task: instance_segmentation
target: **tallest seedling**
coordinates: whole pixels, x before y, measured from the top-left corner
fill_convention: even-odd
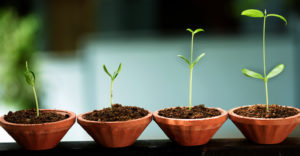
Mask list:
[[[193,49],[194,35],[198,33],[199,32],[205,31],[203,29],[199,28],[194,31],[189,28],[188,27],[187,31],[191,32],[192,36],[191,41],[191,52],[190,61],[183,56],[182,55],[178,55],[178,57],[182,58],[189,66],[190,72],[189,91],[189,110],[191,110],[192,96],[192,75],[194,66],[196,65],[203,56],[205,56],[205,53],[203,53],[200,55],[194,60],[193,59]]]
[[[244,68],[245,69],[242,69],[243,74],[249,77],[250,77],[263,80],[265,85],[266,103],[266,109],[267,113],[269,111],[268,102],[268,83],[267,83],[269,79],[274,77],[281,73],[285,67],[284,64],[280,64],[275,67],[267,74],[266,73],[266,64],[265,57],[266,59],[265,44],[265,35],[266,21],[267,17],[272,17],[270,16],[276,17],[284,21],[285,23],[285,25],[287,25],[287,21],[283,16],[276,14],[267,14],[267,12],[265,9],[264,14],[262,11],[254,9],[247,9],[249,10],[244,10],[241,14],[249,17],[258,18],[263,18],[263,57],[264,73],[262,77],[262,75],[258,73]]]

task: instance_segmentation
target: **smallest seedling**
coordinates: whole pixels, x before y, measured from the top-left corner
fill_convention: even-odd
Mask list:
[[[111,110],[113,110],[112,104],[113,102],[112,103],[113,93],[113,83],[116,78],[120,72],[122,68],[122,63],[120,63],[118,68],[113,74],[113,75],[110,74],[107,69],[105,65],[103,65],[103,68],[105,72],[111,79]]]
[[[32,85],[35,100],[36,104],[36,109],[37,117],[39,117],[39,108],[37,96],[35,86],[35,74],[29,69],[27,61],[26,62],[26,70],[24,74],[25,76],[26,81],[31,87]]]

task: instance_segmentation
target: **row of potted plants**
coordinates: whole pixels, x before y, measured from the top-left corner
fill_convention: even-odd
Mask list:
[[[249,9],[242,12],[242,15],[251,17],[264,19],[263,28],[263,53],[264,71],[263,75],[248,69],[242,69],[243,74],[249,77],[263,80],[265,85],[266,97],[266,104],[259,104],[234,108],[228,111],[228,112],[220,108],[209,108],[202,105],[192,106],[192,78],[193,70],[196,65],[206,54],[203,53],[193,60],[193,51],[194,37],[197,33],[205,31],[200,28],[195,30],[187,29],[191,34],[191,53],[190,60],[181,55],[177,55],[188,64],[190,70],[189,97],[189,103],[188,107],[172,107],[156,111],[153,113],[145,109],[133,106],[123,106],[119,104],[113,104],[113,83],[121,71],[122,67],[121,63],[116,71],[111,74],[103,64],[103,70],[111,78],[111,107],[82,114],[77,115],[77,121],[95,141],[103,146],[112,148],[129,146],[133,144],[143,131],[153,119],[171,140],[183,146],[194,146],[206,144],[227,119],[228,115],[233,122],[237,126],[247,139],[259,144],[276,144],[282,142],[296,127],[300,122],[300,109],[286,106],[272,105],[268,105],[268,89],[267,84],[268,80],[276,76],[283,71],[285,65],[279,64],[267,74],[266,72],[265,53],[265,26],[267,17],[278,17],[287,24],[286,18],[276,14],[271,14],[253,9]],[[76,116],[74,112],[59,110],[43,109],[39,110],[37,94],[35,88],[35,75],[29,68],[26,61],[26,69],[25,74],[26,82],[32,87],[37,108],[29,110],[23,110],[15,112],[10,112],[0,118],[0,124],[16,141],[20,145],[25,149],[32,150],[42,150],[54,148],[75,122]]]

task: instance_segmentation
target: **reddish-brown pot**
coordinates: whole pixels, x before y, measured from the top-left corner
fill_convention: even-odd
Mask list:
[[[221,115],[215,117],[198,119],[182,119],[168,118],[158,115],[159,110],[153,113],[154,120],[168,137],[173,141],[180,145],[185,146],[194,146],[206,144],[211,138],[227,119],[228,115],[228,113],[224,110],[220,108],[213,108],[220,111]]]
[[[67,132],[75,122],[75,117],[76,117],[75,113],[69,111],[49,109],[41,109],[41,111],[48,112],[53,112],[64,115],[68,114],[69,118],[60,121],[48,123],[36,124],[20,124],[8,122],[4,119],[4,116],[0,117],[0,124],[14,139],[22,148],[29,150],[44,150],[54,148],[60,141]]]
[[[296,115],[290,117],[284,118],[268,118],[270,119],[262,118],[258,118],[246,117],[238,115],[234,113],[235,110],[243,107],[247,107],[248,106],[243,106],[241,107],[234,108],[230,110],[229,111],[229,116],[232,121],[239,129],[247,139],[251,140],[253,142],[260,144],[277,144],[285,140],[288,136],[297,126],[300,122],[300,113]],[[300,112],[299,108],[290,107],[288,108],[293,108],[297,110]]]
[[[77,116],[77,121],[96,142],[105,147],[116,148],[129,146],[133,144],[152,120],[152,113],[148,110],[149,114],[144,117],[137,119],[130,120],[126,121],[115,121],[111,122],[99,121],[93,121],[84,119],[83,117],[85,114],[92,113],[90,112],[84,114],[81,114]]]

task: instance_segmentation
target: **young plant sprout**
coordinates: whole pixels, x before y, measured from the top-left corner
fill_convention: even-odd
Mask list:
[[[24,74],[25,76],[26,82],[32,87],[33,91],[36,104],[36,111],[37,115],[35,116],[39,117],[39,108],[37,96],[35,86],[35,74],[29,69],[27,61],[26,62],[26,70]]]
[[[191,110],[192,102],[192,74],[194,66],[196,65],[203,56],[205,56],[205,53],[200,54],[194,61],[193,58],[193,45],[194,35],[198,33],[199,32],[205,31],[203,29],[199,28],[194,31],[189,28],[185,30],[187,30],[187,31],[191,32],[192,36],[191,41],[191,52],[190,61],[183,56],[182,55],[178,55],[178,57],[179,57],[185,61],[189,66],[190,72],[189,91],[189,110]]]
[[[103,65],[103,68],[105,72],[111,79],[111,97],[110,95],[111,99],[110,101],[111,103],[111,110],[113,110],[112,104],[113,102],[112,103],[113,93],[113,83],[116,78],[120,72],[122,67],[122,64],[120,63],[118,68],[113,74],[113,75],[110,74],[107,69],[105,65]]]
[[[279,64],[272,69],[268,74],[266,74],[266,70],[265,51],[265,33],[266,21],[267,17],[272,17],[270,16],[276,17],[284,21],[285,23],[285,25],[287,25],[287,21],[283,16],[276,14],[267,14],[267,12],[268,11],[264,10],[264,14],[262,11],[254,9],[247,9],[249,10],[245,10],[240,14],[242,15],[255,18],[263,18],[263,58],[264,72],[262,77],[262,75],[258,73],[244,68],[243,70],[242,68],[242,73],[246,76],[254,78],[263,80],[265,84],[266,103],[266,109],[267,113],[269,111],[268,100],[268,83],[267,85],[268,80],[276,76],[281,73],[284,69],[284,64]]]

